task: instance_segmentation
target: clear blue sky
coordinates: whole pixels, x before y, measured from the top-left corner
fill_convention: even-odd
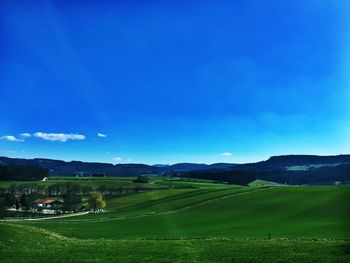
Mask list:
[[[260,160],[277,154],[332,154],[349,153],[350,145],[350,5],[345,1],[300,0],[290,1],[62,1],[4,1],[0,2],[0,155],[25,158],[40,157],[86,161],[156,163],[199,162],[244,162]]]

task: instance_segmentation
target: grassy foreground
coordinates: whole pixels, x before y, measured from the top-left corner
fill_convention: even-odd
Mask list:
[[[9,222],[0,222],[0,262],[350,262],[350,209],[348,202],[350,195],[350,187],[292,187],[288,186],[250,187],[234,187],[218,187],[190,189],[164,189],[108,199],[107,214],[90,214],[72,217],[46,220]],[[268,232],[273,238],[268,239]]]
[[[339,240],[298,240],[276,239],[269,240],[257,239],[238,239],[220,238],[214,239],[160,240],[86,240],[64,237],[52,232],[34,227],[19,225],[0,223],[0,262],[7,262],[133,262],[259,262],[350,262],[350,242]]]

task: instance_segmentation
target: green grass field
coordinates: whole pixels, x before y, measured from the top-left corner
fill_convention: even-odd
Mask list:
[[[350,209],[348,202],[350,195],[350,187],[300,186],[239,187],[238,186],[186,189],[164,189],[107,199],[107,214],[90,214],[74,217],[44,220],[0,223],[2,262],[21,261],[25,262],[35,255],[40,255],[39,260],[51,259],[55,260],[58,254],[65,262],[179,262],[350,262]],[[271,240],[267,238],[270,232]],[[36,256],[33,261],[38,262]]]
[[[164,186],[170,188],[226,188],[224,187],[229,188],[233,186],[229,184],[218,183],[212,182],[198,182],[194,181],[166,180],[160,179],[162,180],[156,180],[152,183],[155,185]]]
[[[37,226],[72,237],[85,238],[108,238],[112,239],[125,238],[187,238],[198,237],[265,238],[270,231],[273,237],[284,238],[350,238],[350,230],[348,198],[350,194],[350,187],[286,187],[264,188],[238,187],[231,189],[200,189],[191,190],[187,189],[161,190],[112,199],[108,201],[110,213],[101,215],[91,215],[57,220],[25,222],[36,227]]]
[[[68,238],[39,228],[7,223],[0,223],[0,262],[123,262],[127,263],[136,262],[196,262],[200,263],[219,262],[235,262],[239,263],[258,262],[316,262],[320,263],[343,262],[349,262],[350,245],[348,241],[338,240],[297,240],[275,239],[270,240],[252,239],[231,239],[227,238],[209,239],[163,240],[112,240],[104,239],[100,240]]]

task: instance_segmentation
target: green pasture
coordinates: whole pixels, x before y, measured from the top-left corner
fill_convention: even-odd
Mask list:
[[[217,189],[179,189],[159,190],[125,196],[117,198],[113,197],[107,199],[107,204],[108,216],[111,218],[122,216],[127,216],[134,215],[138,216],[147,213],[154,213],[169,212],[175,210],[187,208],[189,206],[195,205],[221,198],[229,196],[233,194],[241,193],[253,190],[254,189],[248,189],[244,187],[238,187],[223,190]],[[84,217],[89,219],[94,218],[100,218],[100,215],[88,215]]]
[[[314,262],[321,263],[350,262],[350,242],[345,240],[321,240],[255,239],[233,239],[227,238],[205,239],[165,240],[119,240],[99,239],[101,240],[68,238],[53,232],[34,227],[15,224],[0,223],[0,262],[75,262],[122,262],[129,263],[133,262],[168,263],[192,262],[196,263],[229,262],[245,263],[252,262],[267,262],[271,263],[284,262]]]
[[[285,187],[263,188],[240,187],[231,189],[204,189],[186,190],[182,189],[164,190],[127,196],[108,200],[110,213],[98,215],[86,215],[79,217],[53,220],[25,222],[24,224],[41,227],[71,237],[84,238],[106,238],[110,239],[131,238],[217,238],[221,237],[234,238],[266,238],[270,232],[272,237],[281,238],[350,238],[350,214],[348,202],[350,194],[350,187]]]
[[[153,181],[153,184],[170,188],[225,188],[225,187],[229,188],[233,186],[233,185],[217,182],[194,181],[178,180],[170,180],[162,179],[163,178],[156,180]]]
[[[107,214],[89,214],[65,218],[30,221],[0,222],[0,262],[186,262],[350,262],[350,256],[350,187],[342,186],[265,186],[233,187],[226,188],[161,189],[118,197],[107,197]]]

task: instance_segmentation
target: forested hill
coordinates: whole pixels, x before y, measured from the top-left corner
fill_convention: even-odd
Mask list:
[[[286,155],[282,156],[274,156],[265,161],[238,165],[224,170],[200,171],[192,171],[188,172],[183,176],[199,178],[218,180],[241,184],[246,184],[254,180],[259,179],[285,184],[322,184],[326,185],[350,183],[350,155],[325,156],[309,155]]]
[[[107,163],[87,162],[75,161],[67,162],[59,160],[47,159],[40,158],[30,159],[22,159],[14,158],[0,157],[0,165],[4,166],[9,165],[18,165],[31,166],[43,168],[48,170],[50,175],[54,175],[71,176],[78,174],[83,175],[104,174],[110,176],[129,176],[143,174],[156,174],[160,173],[159,168],[143,164],[119,164],[115,165]]]
[[[277,166],[285,166],[319,164],[333,164],[350,163],[350,154],[345,155],[326,156],[310,155],[290,155],[274,156],[270,157],[267,161],[260,162],[260,164],[267,164]]]
[[[41,180],[49,175],[49,171],[46,169],[37,166],[19,165],[12,164],[10,165],[0,165],[0,180]]]
[[[61,160],[47,159],[41,158],[27,159],[0,157],[0,166],[16,165],[38,167],[43,168],[48,170],[50,175],[69,176],[79,174],[83,175],[104,174],[108,176],[132,176],[144,174],[177,174],[195,170],[218,169],[222,169],[234,166],[235,164],[222,163],[212,164],[213,165],[190,163],[180,163],[172,165],[160,165],[132,164],[116,164],[92,162],[73,161],[67,162]]]

